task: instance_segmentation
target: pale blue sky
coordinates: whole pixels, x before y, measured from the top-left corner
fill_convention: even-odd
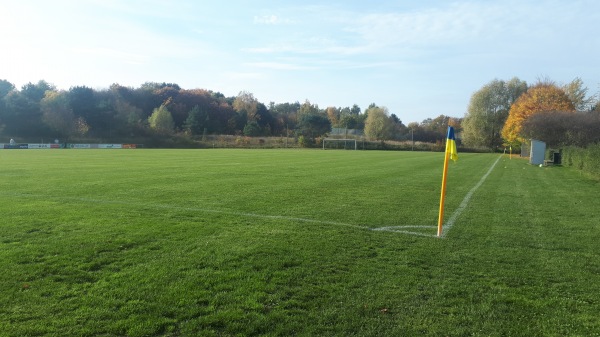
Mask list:
[[[593,0],[558,1],[554,0],[442,1],[331,1],[184,1],[92,0],[18,1],[0,0],[0,77],[20,86],[43,79],[64,90],[80,84],[101,90],[113,83],[134,87],[148,81],[177,83],[185,89],[205,88],[233,97],[243,90],[251,92],[260,101],[266,104],[309,100],[321,107],[359,105],[363,110],[372,102],[384,106],[406,123],[440,115],[464,117],[471,94],[495,78],[507,80],[515,76],[530,83],[544,76],[564,85],[579,76],[592,93],[598,92],[600,80],[600,34],[600,2]]]

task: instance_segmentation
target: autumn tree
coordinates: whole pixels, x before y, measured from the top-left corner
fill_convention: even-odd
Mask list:
[[[442,114],[434,118],[428,118],[419,123],[409,123],[406,136],[408,139],[410,131],[410,138],[416,141],[427,142],[440,142],[446,139],[447,131],[447,126],[454,122],[454,118]]]
[[[583,81],[577,77],[572,81],[562,87],[566,94],[572,102],[574,107],[578,111],[588,111],[592,109],[597,102],[596,97],[587,95],[588,88],[584,86]]]
[[[41,80],[34,84],[30,82],[22,86],[21,91],[22,94],[31,100],[35,102],[40,102],[45,96],[46,91],[55,90],[55,86],[43,80]]]
[[[21,90],[12,90],[7,93],[4,98],[3,110],[1,118],[3,124],[7,125],[5,130],[9,130],[12,135],[18,135],[22,137],[38,137],[48,135],[48,126],[43,121],[42,113],[40,107],[40,103],[48,90],[54,90],[54,86],[45,81],[41,80],[36,83],[29,82],[21,87]]]
[[[319,109],[318,105],[314,104],[312,104],[309,100],[305,100],[305,101],[300,107],[297,113],[299,117],[300,116],[306,114],[317,114],[319,113]]]
[[[484,147],[489,149],[493,149],[502,145],[501,131],[508,117],[511,105],[527,90],[527,83],[516,78],[514,78],[507,82],[497,79],[493,80],[472,95],[470,101],[467,113],[462,124],[463,129],[462,136],[462,140],[466,145],[474,147]]]
[[[355,104],[351,107],[345,108],[341,110],[340,115],[339,126],[349,129],[356,129],[363,130],[366,118],[366,114],[361,114],[361,110],[359,106]]]
[[[95,91],[89,87],[81,86],[77,86],[75,87],[71,87],[67,93],[67,97],[70,105],[73,110],[74,114],[81,116],[88,117],[86,118],[92,117],[95,112],[96,108],[95,101],[96,103],[95,95]]]
[[[241,114],[245,114],[248,121],[257,121],[259,116],[257,115],[258,105],[258,100],[254,97],[252,93],[245,91],[241,91],[235,99],[233,103],[233,107],[235,111]]]
[[[335,107],[328,107],[326,110],[327,116],[331,123],[333,127],[339,127],[340,116],[341,114],[341,109],[339,109]]]
[[[74,115],[77,117],[81,117],[90,127],[96,136],[98,136],[97,132],[100,133],[110,130],[113,124],[114,114],[114,109],[108,107],[105,101],[109,101],[108,92],[98,92],[91,88],[83,86],[76,86],[70,88],[66,93],[70,105]]]
[[[107,118],[111,119],[104,123],[105,128],[100,130],[94,130],[96,134],[100,133],[112,139],[116,136],[133,136],[140,133],[143,133],[147,126],[147,118],[144,118],[142,109],[134,104],[134,89],[120,85],[115,83],[105,90],[95,93],[102,98],[100,104],[105,104],[110,112],[102,114]]]
[[[251,93],[242,90],[234,100],[232,106],[238,115],[231,120],[243,129],[244,134],[251,136],[258,136],[262,134],[271,134],[272,125],[275,121],[264,104],[260,103]]]
[[[461,118],[450,117],[448,121],[448,126],[452,126],[454,128],[455,132],[462,132],[463,130],[462,124],[464,120],[465,119]]]
[[[174,132],[174,122],[172,116],[170,112],[167,108],[166,104],[162,104],[159,108],[154,109],[152,114],[148,120],[150,127],[151,128],[159,132],[168,134]]]
[[[299,116],[297,128],[297,134],[307,139],[313,140],[317,137],[325,135],[331,131],[331,124],[328,118],[324,114],[316,113],[305,113]]]
[[[257,107],[256,118],[255,122],[259,128],[257,135],[270,136],[275,129],[276,131],[277,122],[276,118],[272,115],[268,108],[262,103],[258,102]]]
[[[67,93],[63,91],[49,91],[51,90],[45,92],[45,96],[40,103],[40,107],[43,114],[43,121],[61,137],[69,138],[75,136],[80,136],[84,135],[89,131],[89,127],[83,117],[76,117],[70,105]]]
[[[311,146],[315,144],[315,138],[325,135],[331,131],[332,125],[325,112],[321,112],[317,104],[313,104],[307,99],[304,103],[300,105],[296,115],[297,124],[296,125],[295,132],[298,137],[298,141],[301,146]]]
[[[280,134],[284,135],[289,136],[292,130],[296,128],[297,118],[297,113],[302,105],[297,101],[293,103],[285,103],[275,104],[274,102],[270,102],[268,110],[273,117],[276,122],[275,124],[276,128],[271,132],[274,134]]]
[[[40,107],[43,114],[43,120],[50,128],[59,133],[60,136],[64,136],[68,134],[74,122],[74,115],[68,101],[67,95],[63,92],[53,91],[49,91],[40,103]]]
[[[502,131],[502,136],[506,143],[517,145],[524,142],[526,138],[522,131],[523,123],[530,117],[535,114],[556,111],[574,112],[575,108],[571,100],[567,95],[564,90],[552,83],[541,82],[527,90],[527,92],[520,96],[510,109],[508,117]]]
[[[130,103],[142,109],[142,115],[145,120],[153,113],[157,106],[159,106],[168,100],[172,100],[177,97],[180,89],[179,85],[172,83],[145,82],[138,88],[134,90],[132,99]]]
[[[387,108],[372,105],[366,110],[367,117],[365,123],[364,131],[366,136],[371,139],[378,140],[382,140],[391,139],[392,133],[393,122],[390,118]]]
[[[445,139],[447,134],[447,128],[450,122],[451,118],[450,116],[444,115],[442,114],[433,119],[429,118],[422,123],[423,128],[430,131],[434,135],[435,135],[432,141],[441,140]]]
[[[145,128],[145,120],[142,116],[142,109],[132,105],[124,100],[117,100],[113,103],[113,108],[115,125],[109,131],[109,135],[113,130],[118,134],[129,135]]]

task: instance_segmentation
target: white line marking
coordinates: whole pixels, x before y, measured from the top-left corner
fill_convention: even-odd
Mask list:
[[[362,230],[388,232],[399,233],[419,236],[436,237],[435,235],[404,230],[407,228],[428,228],[426,229],[438,228],[435,226],[423,226],[413,225],[403,226],[371,227],[332,221],[325,221],[313,219],[276,215],[268,215],[244,212],[240,212],[192,207],[185,207],[162,204],[158,204],[142,203],[130,201],[106,200],[89,198],[73,197],[52,197],[44,195],[38,195],[22,193],[4,193],[0,192],[0,195],[8,195],[14,197],[20,197],[50,200],[56,201],[59,200],[67,200],[99,204],[108,204],[125,205],[146,208],[171,209],[198,212],[232,215],[237,216],[290,221],[339,226],[354,228]]]
[[[427,226],[419,225],[409,225],[405,226],[391,226],[385,227],[373,228],[373,230],[388,231],[400,229],[409,228],[438,228],[435,226],[430,226],[432,225]]]
[[[294,221],[308,223],[330,225],[348,227],[362,230],[388,232],[427,237],[437,237],[436,235],[411,231],[406,229],[416,228],[423,229],[434,229],[438,226],[425,226],[415,225],[397,226],[375,227],[377,228],[332,221],[326,221],[288,216],[276,215],[268,215],[252,213],[210,209],[193,207],[187,207],[159,204],[142,203],[130,201],[107,200],[75,197],[62,197],[16,193],[6,193],[0,192],[0,195],[8,195],[16,197],[39,198],[48,198],[45,200],[71,200],[101,204],[115,204],[142,207],[151,207],[163,209],[173,209],[200,212],[220,214],[278,220]],[[466,207],[475,191],[480,187],[489,175],[501,157],[499,157],[484,176],[480,180],[467,194],[459,206],[452,215],[444,226],[442,237],[445,237],[454,224],[457,218]]]
[[[436,236],[437,235],[418,232],[416,232],[405,230],[407,228],[421,228],[430,229],[434,230],[433,229],[437,228],[437,226],[424,226],[412,225],[409,225],[405,226],[393,226],[374,228],[369,228],[373,231],[381,231],[388,232],[399,233],[418,236],[431,237],[438,237]]]
[[[178,210],[209,213],[222,214],[245,217],[250,217],[277,220],[293,221],[300,222],[319,224],[331,225],[348,227],[366,230],[371,230],[371,227],[357,225],[332,221],[325,221],[313,219],[295,217],[279,215],[268,215],[253,213],[210,209],[194,207],[185,207],[163,204],[142,203],[131,201],[107,200],[89,198],[73,197],[52,197],[43,195],[39,195],[18,193],[0,193],[2,195],[9,195],[14,197],[39,198],[45,198],[44,200],[56,201],[59,200],[68,200],[99,204],[113,204],[134,206],[144,208],[152,208]]]
[[[497,160],[495,161],[487,172],[487,173],[483,175],[479,182],[468,192],[463,200],[459,206],[443,226],[441,237],[445,237],[454,224],[458,217],[467,206],[471,198],[474,193],[483,183],[490,174],[496,165],[503,156],[499,156]]]

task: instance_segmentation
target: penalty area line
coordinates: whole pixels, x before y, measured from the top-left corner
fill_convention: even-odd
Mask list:
[[[443,226],[443,231],[442,229],[441,237],[445,237],[455,223],[458,217],[466,208],[470,200],[475,192],[483,183],[491,173],[496,165],[503,156],[499,156],[497,160],[493,163],[489,169],[482,177],[479,181],[466,195],[459,206],[454,212],[448,220]]]
[[[375,228],[371,228],[372,231],[376,231],[389,232],[405,234],[417,236],[430,237],[436,237],[436,235],[406,230],[407,229],[414,228],[425,229],[429,229],[438,228],[435,226],[431,226],[411,225],[405,226],[392,226]]]
[[[371,227],[333,221],[329,221],[305,218],[280,215],[272,215],[244,212],[240,212],[225,210],[220,210],[197,207],[185,207],[165,204],[147,203],[142,203],[133,201],[121,200],[110,200],[90,198],[74,197],[68,197],[62,196],[60,197],[36,194],[20,193],[6,193],[0,192],[0,195],[37,199],[53,201],[74,201],[95,204],[107,204],[132,206],[142,208],[167,209],[173,210],[230,215],[234,216],[287,221],[325,225],[346,227],[364,230],[371,230]]]
[[[0,195],[16,197],[65,202],[74,201],[80,203],[115,205],[124,205],[139,208],[159,209],[205,213],[220,214],[243,217],[273,220],[289,221],[294,222],[310,224],[344,227],[367,231],[392,233],[425,237],[438,237],[434,235],[424,232],[419,232],[414,230],[424,230],[438,228],[434,226],[410,225],[398,226],[373,227],[334,221],[321,220],[306,218],[281,215],[273,215],[244,212],[240,212],[229,210],[222,210],[197,207],[189,207],[165,204],[136,202],[132,200],[112,200],[81,197],[58,196],[12,192],[0,192]]]
[[[427,237],[436,237],[433,235],[407,230],[413,228],[417,229],[430,228],[435,228],[435,226],[401,226],[373,227],[334,221],[329,221],[297,217],[281,215],[273,215],[244,212],[239,212],[228,210],[221,210],[198,207],[188,207],[165,204],[149,203],[138,202],[131,200],[111,200],[81,197],[53,196],[38,194],[11,192],[0,192],[0,195],[14,197],[37,199],[65,202],[74,201],[81,203],[97,204],[100,205],[105,204],[133,206],[139,208],[148,208],[196,212],[203,213],[222,214],[243,217],[287,221],[312,224],[344,227],[367,231],[384,232]]]

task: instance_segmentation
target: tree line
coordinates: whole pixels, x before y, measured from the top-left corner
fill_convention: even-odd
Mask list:
[[[540,79],[531,86],[516,77],[508,81],[494,79],[471,96],[467,113],[462,123],[462,132],[461,137],[464,145],[494,150],[506,146],[518,147],[530,139],[537,139],[545,142],[551,147],[576,146],[581,147],[600,142],[600,104],[598,95],[588,95],[588,89],[579,77],[562,86],[547,78]]]
[[[67,90],[60,90],[44,80],[25,84],[19,90],[7,80],[0,80],[0,136],[25,141],[59,138],[63,142],[90,139],[106,142],[133,142],[148,139],[159,140],[175,138],[199,139],[209,135],[242,135],[252,137],[295,137],[304,146],[314,146],[319,138],[327,136],[333,128],[362,130],[366,138],[373,140],[410,140],[423,142],[440,143],[445,140],[447,125],[454,126],[462,144],[467,147],[494,150],[507,146],[517,146],[531,138],[542,140],[554,147],[569,145],[583,146],[600,141],[600,105],[597,95],[588,95],[588,91],[579,77],[564,86],[547,79],[540,79],[532,86],[516,77],[507,81],[494,79],[472,94],[464,119],[441,115],[405,125],[395,113],[390,113],[386,107],[372,104],[363,111],[355,104],[350,107],[329,107],[322,109],[309,101],[288,103],[261,103],[250,92],[244,91],[233,97],[227,97],[221,93],[203,89],[184,89],[174,83],[147,82],[136,88],[113,84],[109,88],[97,90],[84,86],[75,86]]]
[[[0,135],[25,141],[60,138],[62,142],[84,139],[93,139],[109,142],[130,141],[143,138],[164,139],[176,136],[195,139],[209,135],[227,135],[297,137],[309,147],[317,139],[330,133],[332,128],[364,130],[365,137],[375,140],[412,140],[426,142],[439,142],[445,138],[445,129],[449,122],[460,123],[460,119],[452,118],[443,115],[406,126],[397,115],[373,103],[363,111],[356,103],[350,107],[329,107],[322,109],[309,101],[288,103],[261,103],[249,92],[243,91],[234,97],[227,97],[219,92],[203,89],[184,89],[174,83],[147,82],[136,88],[113,84],[109,88],[98,90],[83,86],[74,86],[67,90],[60,90],[43,79],[36,83],[28,83],[18,89],[9,81],[0,79]]]

